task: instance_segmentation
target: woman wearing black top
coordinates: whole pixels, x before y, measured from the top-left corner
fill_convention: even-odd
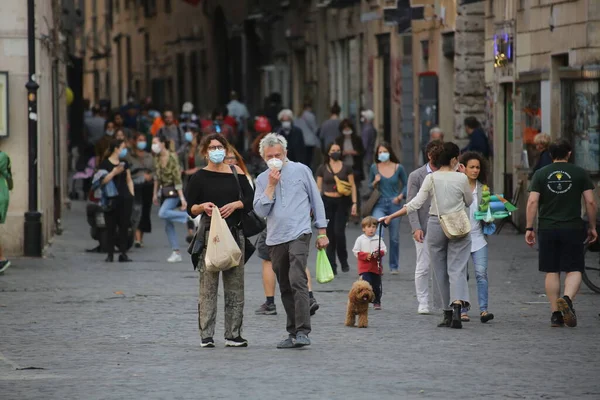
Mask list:
[[[202,155],[208,159],[208,165],[194,174],[188,183],[186,197],[188,201],[188,213],[193,218],[201,214],[206,214],[202,217],[199,233],[204,239],[204,246],[196,266],[199,271],[199,327],[202,340],[201,347],[214,347],[214,335],[216,316],[219,273],[206,271],[204,259],[212,212],[216,206],[226,221],[243,254],[245,239],[240,225],[242,213],[251,211],[254,193],[242,170],[236,165],[243,198],[240,200],[238,181],[233,174],[231,167],[223,162],[229,145],[225,138],[217,133],[206,136],[200,150]],[[244,301],[244,267],[242,258],[241,265],[222,272],[223,278],[225,309],[225,339],[227,347],[247,347],[248,342],[241,337]]]
[[[348,261],[348,256],[345,231],[349,216],[349,211],[353,217],[357,215],[357,189],[355,181],[355,176],[351,167],[343,163],[342,158],[342,151],[340,145],[334,142],[329,145],[325,156],[325,162],[317,169],[316,176],[317,185],[322,194],[326,215],[329,222],[327,228],[327,235],[330,239],[330,243],[326,250],[328,258],[334,273],[337,276],[336,251],[343,271],[347,273],[350,269]],[[349,193],[339,193],[335,177],[350,184],[351,189]]]
[[[118,192],[117,196],[111,199],[111,205],[108,211],[105,211],[105,218],[107,233],[107,239],[108,255],[106,259],[107,262],[113,262],[114,258],[114,254],[116,231],[118,226],[118,236],[116,244],[119,248],[120,253],[119,258],[119,262],[130,262],[131,260],[127,255],[128,231],[130,227],[134,193],[134,187],[128,162],[123,160],[127,155],[127,148],[124,141],[115,139],[110,142],[103,161],[99,164],[99,170],[105,170],[109,173],[103,179],[102,184],[107,184],[113,181]]]

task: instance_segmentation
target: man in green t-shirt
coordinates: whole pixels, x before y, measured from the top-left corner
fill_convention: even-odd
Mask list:
[[[596,204],[593,191],[594,185],[586,171],[578,166],[568,163],[573,149],[567,140],[558,140],[550,145],[549,150],[553,163],[538,170],[534,175],[529,189],[530,193],[527,206],[527,224],[525,240],[530,247],[536,243],[536,236],[533,226],[539,208],[538,230],[539,240],[539,270],[546,273],[545,282],[546,295],[550,302],[552,311],[551,326],[556,327],[566,325],[573,328],[578,324],[572,302],[580,287],[584,265],[584,246],[597,240],[596,225]],[[583,194],[589,223],[589,227],[586,234],[581,214],[581,198]],[[560,272],[566,272],[564,295],[560,297]]]

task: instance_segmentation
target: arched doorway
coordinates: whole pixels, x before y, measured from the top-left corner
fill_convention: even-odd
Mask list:
[[[228,101],[231,88],[230,77],[231,67],[229,49],[229,41],[225,15],[221,7],[216,8],[213,21],[213,60],[215,61],[217,86],[216,91],[218,103],[218,107],[223,107]]]

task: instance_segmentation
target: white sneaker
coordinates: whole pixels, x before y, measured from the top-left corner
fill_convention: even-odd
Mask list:
[[[418,310],[418,314],[425,315],[431,314],[428,306],[426,305],[419,305]]]
[[[180,253],[174,251],[171,255],[167,260],[167,262],[172,263],[177,263],[182,262],[182,258]]]

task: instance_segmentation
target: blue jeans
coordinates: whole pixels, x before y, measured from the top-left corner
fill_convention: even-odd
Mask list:
[[[183,211],[177,208],[180,201],[178,198],[169,198],[164,200],[159,210],[159,218],[165,220],[165,230],[172,250],[179,250],[178,240],[174,224],[173,222],[186,223],[188,219],[188,215],[186,211]]]
[[[389,253],[389,263],[391,271],[397,271],[399,267],[398,260],[399,262],[399,239],[400,231],[399,233],[401,218],[396,218],[391,221],[389,228],[390,232]],[[394,204],[391,198],[380,198],[372,212],[374,218],[378,219],[387,215],[394,213],[402,208],[402,203],[398,204]]]
[[[488,311],[488,279],[487,275],[488,261],[488,245],[476,251],[471,253],[472,260],[473,260],[477,285],[478,301],[480,312]],[[463,308],[462,312],[466,312],[467,310]]]

